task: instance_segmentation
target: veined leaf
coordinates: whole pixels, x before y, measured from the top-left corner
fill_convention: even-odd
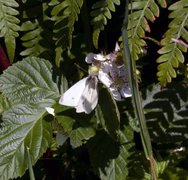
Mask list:
[[[16,45],[15,42],[16,37],[18,37],[18,31],[20,30],[19,23],[20,22],[18,18],[16,16],[20,13],[15,9],[20,5],[14,0],[9,0],[3,1],[5,0],[0,0],[0,37],[4,37],[7,50],[10,61],[12,63],[14,59]]]
[[[91,14],[92,18],[93,18],[91,24],[92,22],[93,28],[93,42],[95,47],[98,48],[98,43],[99,35],[102,30],[104,30],[104,27],[107,23],[107,19],[111,19],[111,12],[109,11],[115,12],[115,5],[120,5],[120,0],[99,0],[101,1],[97,1],[94,5],[93,3]]]
[[[169,10],[174,11],[170,13],[169,18],[173,18],[173,19],[169,25],[169,30],[165,33],[164,38],[160,43],[164,46],[157,52],[162,55],[157,59],[157,62],[161,64],[158,65],[158,74],[157,72],[158,79],[161,85],[165,86],[173,80],[171,79],[176,77],[176,68],[179,67],[179,64],[184,62],[184,56],[182,52],[187,52],[187,48],[180,43],[179,43],[182,39],[186,41],[188,41],[186,34],[188,34],[187,28],[188,26],[188,15],[187,10],[188,2],[184,0],[180,0],[169,7]],[[175,7],[181,7],[181,11],[177,8]]]
[[[11,107],[11,104],[9,100],[1,94],[0,95],[0,114],[1,114],[5,111]]]
[[[58,90],[57,85],[53,82],[52,77],[52,72],[51,68],[52,68],[51,64],[46,60],[34,57],[28,57],[23,60],[14,64],[14,65],[8,68],[0,77],[0,90],[3,94],[6,97],[12,102],[16,103],[21,102],[40,102],[40,100],[47,99],[52,99],[57,98],[59,93]]]
[[[39,158],[46,150],[50,145],[52,137],[52,132],[51,123],[43,120],[43,116],[46,111],[45,108],[51,106],[53,102],[52,100],[47,100],[49,101],[44,101],[40,103],[34,104],[19,104],[8,110],[3,113],[3,123],[1,124],[0,133],[0,179],[12,179],[23,175],[28,167],[27,150],[28,146],[30,149],[30,153],[32,164],[35,164]]]
[[[7,69],[0,77],[0,90],[5,97],[13,104],[4,110],[2,117],[3,122],[1,123],[0,134],[0,179],[12,179],[17,177],[22,176],[28,167],[27,152],[27,148],[30,148],[30,153],[32,164],[34,164],[46,150],[50,145],[52,137],[52,129],[50,121],[45,121],[43,118],[46,113],[45,107],[51,107],[55,102],[54,100],[57,98],[59,93],[56,85],[52,79],[52,67],[50,63],[46,60],[34,57],[29,57],[21,61],[14,64]]]

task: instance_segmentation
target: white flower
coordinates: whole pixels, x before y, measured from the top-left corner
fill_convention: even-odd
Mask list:
[[[75,108],[77,113],[85,112],[87,114],[91,113],[91,112],[96,106],[98,102],[98,90],[97,85],[98,81],[96,77],[94,76],[89,76],[79,81],[66,91],[61,97],[59,101],[59,105],[60,104],[68,106],[73,107]]]
[[[122,97],[126,98],[131,96],[131,90],[128,83],[128,78],[127,71],[126,71],[124,66],[118,67],[117,66],[114,62],[110,62],[110,64],[104,64],[99,72],[99,73],[98,77],[101,82],[110,90],[115,100],[119,100],[123,99],[120,97]]]
[[[105,61],[106,59],[106,57],[104,55],[100,54],[89,53],[86,57],[85,60],[88,64],[92,64],[94,60],[95,62],[95,60],[98,61]]]
[[[122,60],[122,57],[120,51],[119,45],[116,43],[115,51],[105,56],[101,54],[99,54],[89,53],[86,57],[85,61],[88,63],[98,67],[98,78],[111,92],[115,100],[120,100],[122,99],[122,97],[126,98],[131,96],[131,90],[128,83],[128,75]]]

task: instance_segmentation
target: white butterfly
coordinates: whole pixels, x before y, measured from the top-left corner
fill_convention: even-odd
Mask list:
[[[70,88],[60,97],[59,104],[68,106],[73,107],[75,108],[77,113],[85,112],[87,114],[91,113],[91,112],[96,106],[98,102],[98,90],[97,85],[98,81],[97,77],[93,76],[89,76],[79,81]]]

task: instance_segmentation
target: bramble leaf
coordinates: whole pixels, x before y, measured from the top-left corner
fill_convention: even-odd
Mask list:
[[[40,103],[34,104],[19,104],[10,109],[3,113],[3,123],[1,124],[0,133],[0,179],[12,179],[23,175],[28,167],[27,152],[27,147],[31,148],[30,149],[32,164],[35,164],[36,162],[46,150],[50,145],[52,137],[52,130],[51,123],[43,120],[43,116],[46,111],[45,108],[47,106],[51,106],[53,102],[52,102],[48,101],[44,101]]]
[[[0,179],[12,179],[23,175],[28,167],[27,150],[29,147],[32,164],[35,164],[36,162],[50,145],[52,137],[52,129],[51,122],[44,120],[44,117],[47,113],[45,107],[51,107],[54,103],[59,94],[57,86],[52,79],[52,67],[50,63],[44,59],[33,57],[29,57],[12,65],[0,76],[0,91],[5,99],[6,97],[11,104],[3,106],[2,121],[0,131]]]
[[[40,100],[45,99],[49,99],[47,98],[53,99],[57,97],[59,93],[58,90],[57,85],[53,82],[52,77],[51,64],[46,60],[40,58],[32,57],[28,57],[23,60],[14,64],[14,65],[8,68],[0,77],[0,90],[3,94],[6,97],[12,102],[16,103],[21,102],[40,102]]]

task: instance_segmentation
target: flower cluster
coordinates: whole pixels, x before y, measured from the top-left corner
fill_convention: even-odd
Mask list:
[[[61,97],[59,101],[60,104],[68,106],[75,107],[77,113],[81,113],[79,112],[84,112],[88,114],[95,108],[98,102],[98,87],[97,89],[98,80],[106,86],[110,91],[115,100],[119,101],[123,98],[131,97],[131,91],[128,82],[128,77],[127,72],[123,63],[122,58],[118,44],[116,44],[115,51],[107,55],[90,53],[85,58],[86,63],[90,64],[89,72],[89,76],[81,80],[74,85],[64,93]]]
[[[98,67],[98,78],[111,92],[114,98],[114,99],[119,101],[123,98],[126,98],[131,96],[131,90],[128,83],[128,75],[122,60],[122,58],[118,44],[116,44],[116,46],[115,51],[105,56],[101,54],[97,54],[89,53],[86,57],[85,61],[89,64],[92,64],[91,68],[92,67]]]

